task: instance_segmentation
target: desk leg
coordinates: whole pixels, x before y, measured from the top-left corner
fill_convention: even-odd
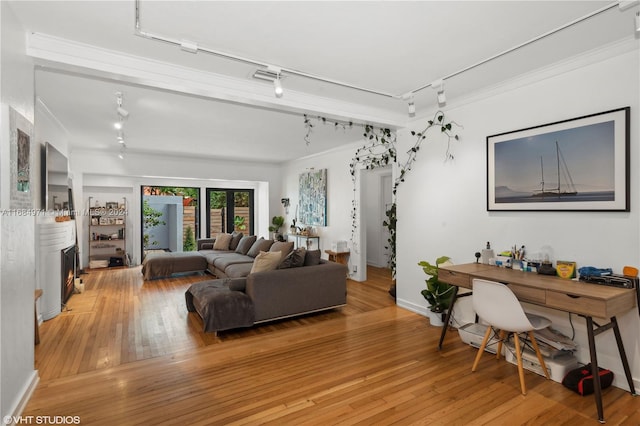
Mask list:
[[[586,316],[588,339],[594,386],[594,395],[597,407],[598,419],[601,424],[605,422],[604,418],[601,387],[595,342],[594,330],[593,325],[594,327],[593,321],[591,316]]]
[[[617,344],[620,356],[629,387],[630,391],[633,395],[636,395],[634,384],[625,350],[623,344],[616,317],[613,317],[609,319],[613,325],[613,329]]]
[[[454,286],[454,289],[449,308],[446,314],[445,319],[438,346],[438,350],[442,350],[442,345],[448,328],[451,316],[457,296],[458,291],[460,287]]]

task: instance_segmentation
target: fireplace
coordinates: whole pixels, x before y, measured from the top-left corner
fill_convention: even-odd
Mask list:
[[[73,293],[75,280],[75,276],[76,246],[74,245],[61,250],[61,301],[64,306]]]

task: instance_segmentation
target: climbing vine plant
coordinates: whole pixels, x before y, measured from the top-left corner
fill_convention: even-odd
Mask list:
[[[408,151],[404,162],[399,162],[396,145],[396,133],[388,129],[379,129],[372,126],[365,126],[364,138],[367,141],[365,145],[357,150],[350,164],[350,171],[353,184],[354,197],[352,203],[352,243],[355,244],[359,211],[356,200],[357,168],[363,168],[369,170],[395,163],[398,167],[397,174],[392,187],[393,201],[386,213],[386,218],[383,223],[390,233],[387,241],[390,254],[389,265],[395,278],[396,270],[396,226],[397,222],[395,197],[400,184],[405,181],[406,176],[416,160],[421,144],[426,138],[429,131],[433,129],[438,129],[447,137],[446,146],[445,161],[453,160],[454,156],[451,150],[451,140],[459,140],[459,136],[454,131],[454,127],[461,127],[456,122],[446,120],[444,112],[437,111],[421,132],[411,131],[411,135],[415,138],[415,142]]]
[[[431,129],[439,130],[447,139],[445,161],[453,160],[454,156],[451,150],[451,141],[459,140],[459,136],[454,132],[454,128],[463,127],[453,121],[447,120],[443,111],[438,110],[422,131],[411,131],[411,135],[415,138],[415,142],[407,152],[407,156],[404,162],[399,162],[397,150],[397,136],[395,131],[388,128],[380,128],[375,126],[355,124],[351,122],[342,122],[320,117],[315,117],[304,115],[304,122],[306,133],[304,140],[309,145],[314,126],[313,119],[323,124],[332,124],[336,129],[341,128],[345,130],[356,125],[363,127],[365,144],[357,150],[350,163],[350,172],[353,185],[353,195],[351,216],[352,220],[352,227],[351,238],[354,249],[357,253],[356,238],[358,218],[358,207],[356,199],[357,173],[358,168],[370,170],[387,166],[391,164],[397,164],[398,171],[392,187],[393,202],[386,214],[383,224],[389,231],[388,246],[390,253],[389,265],[395,278],[396,266],[396,205],[395,198],[399,185],[404,182],[407,174],[411,169],[416,160],[421,144],[426,138]]]

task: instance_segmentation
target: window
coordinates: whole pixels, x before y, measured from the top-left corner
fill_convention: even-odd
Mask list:
[[[212,237],[219,233],[230,233],[234,231],[242,232],[246,235],[254,235],[253,211],[254,197],[254,191],[249,189],[217,189],[207,188],[207,237]]]

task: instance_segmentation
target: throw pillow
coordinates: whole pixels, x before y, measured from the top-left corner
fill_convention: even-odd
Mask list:
[[[314,266],[319,264],[320,262],[321,257],[321,253],[319,249],[317,250],[312,250],[306,251],[304,266]]]
[[[231,235],[232,235],[232,238],[229,244],[229,250],[235,251],[236,250],[239,243],[243,236],[243,233],[234,231]]]
[[[284,269],[304,266],[306,251],[306,247],[301,247],[294,250],[285,257],[280,264],[278,268],[280,269]]]
[[[258,238],[254,235],[250,236],[243,236],[239,242],[235,252],[244,255],[246,255],[249,250],[256,241],[257,239]]]
[[[266,240],[262,237],[256,241],[251,247],[247,253],[247,256],[254,257],[254,258],[258,255],[260,251],[269,251],[270,248],[273,243],[273,240]]]
[[[257,272],[259,272],[275,270],[278,266],[281,260],[281,252],[269,252],[261,251],[256,257],[254,261],[250,274]]]
[[[212,250],[214,245],[213,243],[202,243],[201,242],[199,250]]]
[[[282,253],[283,258],[292,252],[294,246],[294,242],[281,242],[277,241],[272,244],[269,250],[270,252],[279,251]]]
[[[221,233],[219,233],[216,237],[213,248],[215,250],[225,250],[223,251],[229,250],[229,244],[232,238],[231,234]]]

